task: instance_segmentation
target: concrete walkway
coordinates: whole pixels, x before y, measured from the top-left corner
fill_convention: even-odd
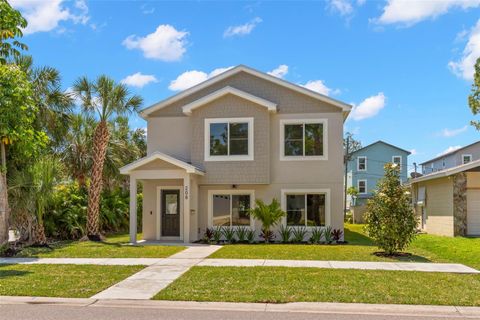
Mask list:
[[[318,268],[341,269],[381,270],[408,271],[432,272],[455,273],[480,274],[480,271],[471,268],[462,264],[442,263],[424,263],[402,262],[375,262],[353,261],[325,261],[303,260],[285,260],[251,259],[206,259],[198,263],[198,266],[210,266],[251,267],[258,266],[281,267],[297,267]]]
[[[165,259],[161,259],[153,264],[124,280],[101,292],[93,296],[92,299],[97,299],[101,300],[108,299],[129,299],[138,300],[149,299],[166,287],[189,269],[200,262],[207,257],[220,248],[220,246],[195,246],[186,249]]]

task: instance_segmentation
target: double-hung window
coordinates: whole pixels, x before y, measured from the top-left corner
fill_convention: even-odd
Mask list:
[[[231,227],[250,226],[251,224],[251,220],[248,212],[252,205],[253,197],[253,192],[247,191],[240,191],[236,192],[226,191],[209,191],[210,204],[211,224],[213,226]]]
[[[357,159],[357,171],[366,171],[367,169],[367,157],[365,156],[358,156]]]
[[[221,119],[205,119],[205,161],[224,161],[247,160],[253,160],[253,118],[223,118]]]
[[[402,157],[400,156],[393,156],[392,159],[392,163],[397,165],[398,167],[399,165],[399,169],[401,172],[402,168]]]
[[[281,135],[280,140],[280,160],[327,160],[327,119],[285,119],[280,121],[280,131]]]
[[[316,226],[325,226],[327,203],[327,193],[311,193],[309,192],[305,193],[289,192],[284,195],[285,199],[286,223],[289,226],[305,227]]]
[[[357,185],[358,193],[361,194],[366,194],[367,192],[367,180],[359,180],[357,181]]]

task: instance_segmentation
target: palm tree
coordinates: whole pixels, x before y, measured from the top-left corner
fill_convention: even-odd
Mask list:
[[[262,236],[265,240],[265,242],[270,242],[275,237],[270,229],[281,221],[279,220],[287,214],[281,209],[280,203],[274,198],[271,203],[267,205],[261,200],[257,198],[255,208],[249,209],[249,214],[262,223]]]
[[[95,119],[89,115],[75,114],[70,117],[70,125],[68,130],[64,137],[64,145],[62,155],[62,161],[65,165],[71,178],[73,178],[79,185],[82,188],[86,187],[86,179],[91,167],[91,160],[92,138],[96,123]]]
[[[90,240],[100,241],[99,226],[99,213],[100,197],[102,189],[103,177],[103,168],[110,136],[108,125],[108,121],[116,116],[125,114],[129,112],[136,111],[144,100],[139,95],[131,95],[129,91],[125,85],[115,83],[115,81],[104,75],[100,75],[94,82],[85,77],[81,77],[74,83],[73,88],[74,95],[81,100],[82,107],[85,112],[97,115],[99,121],[94,131],[91,179],[88,194],[87,235]]]

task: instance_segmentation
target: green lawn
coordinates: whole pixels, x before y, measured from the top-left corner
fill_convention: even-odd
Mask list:
[[[21,296],[67,297],[80,297],[85,298],[90,297],[135,273],[141,270],[144,266],[108,266],[86,265],[0,265],[0,295]]]
[[[282,244],[232,245],[227,245],[212,254],[209,258],[268,259],[309,260],[344,260],[367,261],[391,261],[444,262],[462,263],[475,268],[480,268],[480,238],[453,238],[429,235],[419,235],[408,249],[412,256],[408,257],[389,258],[379,257],[372,254],[379,250],[363,232],[363,225],[345,225],[345,239],[349,241],[347,245],[304,245]]]
[[[150,246],[134,245],[129,245],[129,235],[115,235],[109,236],[105,242],[77,241],[61,241],[50,245],[53,249],[45,248],[30,247],[22,250],[16,257],[32,257],[55,258],[164,258],[181,251],[186,247],[178,246],[164,246],[158,245]]]
[[[320,301],[327,302],[409,304],[450,305],[480,306],[480,275],[468,275],[441,273],[431,273],[392,271],[341,270],[329,269],[299,268],[270,267],[193,267],[186,274],[155,296],[154,299],[165,300],[225,301],[230,302],[271,302],[275,303]]]

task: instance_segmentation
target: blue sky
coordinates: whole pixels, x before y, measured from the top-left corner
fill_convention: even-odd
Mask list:
[[[61,70],[65,89],[78,77],[84,75],[91,77],[106,74],[129,85],[132,91],[144,97],[146,107],[171,95],[228,67],[244,64],[275,75],[354,105],[354,111],[344,126],[366,145],[380,139],[414,152],[408,163],[425,161],[450,148],[466,145],[480,138],[480,133],[468,125],[472,117],[467,104],[473,73],[473,62],[480,54],[480,0],[406,1],[399,0],[381,1],[351,0],[276,2],[269,1],[239,2],[81,1],[50,0],[46,1],[16,0],[11,3],[23,12],[29,22],[24,40],[38,65],[48,65]],[[131,119],[131,127],[145,127],[145,122],[135,115]]]

